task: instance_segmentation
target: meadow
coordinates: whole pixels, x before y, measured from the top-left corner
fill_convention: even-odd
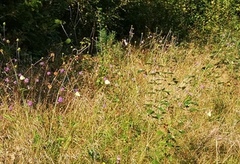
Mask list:
[[[61,58],[61,65],[55,66],[58,57],[53,53],[29,65],[20,66],[18,59],[10,58],[4,58],[5,62],[1,65],[0,98],[0,124],[1,128],[0,139],[0,163],[55,163],[138,164],[178,163],[182,164],[197,163],[236,164],[240,162],[240,69],[240,51],[238,43],[227,38],[216,44],[210,44],[202,45],[191,43],[176,45],[174,39],[169,41],[157,36],[153,36],[149,40],[137,46],[129,43],[124,47],[122,43],[110,39],[100,47],[99,54],[93,57],[83,53],[80,49],[78,54]],[[2,48],[0,56],[4,57],[6,53]]]

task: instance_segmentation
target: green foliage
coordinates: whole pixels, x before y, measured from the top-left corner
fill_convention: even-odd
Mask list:
[[[235,0],[219,0],[209,1],[205,0],[203,1],[204,5],[200,8],[201,13],[197,13],[194,20],[193,32],[191,35],[192,38],[197,37],[204,41],[208,40],[208,42],[219,42],[225,34],[226,36],[230,31],[235,31],[234,34],[235,36],[238,32],[239,28],[239,17],[237,14],[238,10],[239,2]],[[193,15],[189,17],[194,17]]]
[[[240,4],[237,0],[202,0],[198,1],[186,0],[132,0],[128,1],[122,0],[61,0],[57,1],[39,0],[20,0],[16,1],[4,1],[0,7],[1,16],[0,17],[0,22],[6,22],[7,25],[3,35],[3,26],[1,26],[3,37],[13,42],[16,38],[20,38],[21,42],[19,42],[22,52],[26,52],[34,57],[38,58],[47,54],[52,51],[59,56],[62,52],[70,54],[72,50],[71,46],[78,49],[81,47],[83,38],[89,38],[90,42],[90,47],[87,52],[92,53],[96,52],[96,36],[99,36],[102,29],[116,32],[116,39],[122,39],[128,35],[130,26],[133,25],[135,35],[133,39],[135,40],[143,36],[147,36],[149,32],[157,32],[163,35],[167,35],[170,29],[176,37],[177,36],[180,41],[188,39],[202,41],[206,43],[212,41],[217,42],[221,40],[222,36],[230,31],[235,31],[234,35],[238,35],[239,26]]]
[[[62,18],[66,9],[68,5],[65,1],[53,1],[55,2],[50,1],[30,0],[29,1],[25,0],[20,0],[15,3],[8,2],[4,2],[0,9],[1,13],[3,13],[0,21],[7,23],[6,32],[6,38],[10,40],[10,41],[20,37],[22,50],[32,54],[36,57],[40,57],[52,48],[50,47],[61,41],[60,32],[59,34],[58,26],[53,22],[57,18]]]
[[[235,0],[227,1],[229,0],[221,0],[223,1],[215,0],[211,1],[207,0],[196,1],[182,0],[171,0],[167,1],[161,0],[157,0],[145,1],[139,0],[137,1],[131,1],[127,3],[122,7],[121,18],[125,17],[124,18],[121,27],[125,27],[125,34],[127,31],[126,27],[129,27],[132,23],[135,28],[136,33],[140,38],[140,33],[148,31],[153,32],[157,26],[160,31],[166,35],[170,29],[181,39],[185,38],[205,40],[210,37],[222,38],[218,33],[223,33],[229,30],[234,30],[239,29],[239,2]]]
[[[39,6],[42,6],[42,2],[39,0],[25,0],[25,2],[24,2],[26,6],[29,6],[34,12],[34,10],[38,10]]]

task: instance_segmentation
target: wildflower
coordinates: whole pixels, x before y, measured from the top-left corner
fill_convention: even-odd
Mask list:
[[[57,101],[58,103],[62,103],[64,101],[63,97],[60,96]]]
[[[59,70],[61,72],[59,73],[64,73],[65,71],[63,68]]]
[[[13,110],[13,107],[15,106],[11,105],[9,106],[9,110]]]
[[[211,111],[212,113],[211,109],[210,111],[206,112],[207,116],[209,117],[213,116],[212,115]]]
[[[9,78],[8,77],[4,80],[7,84],[9,82]]]
[[[110,83],[110,81],[106,78],[104,78],[104,81],[105,85],[109,85]]]
[[[47,73],[48,76],[52,74],[51,73],[49,70]]]
[[[115,163],[120,164],[121,158],[120,156],[117,156],[117,162]]]
[[[75,93],[75,96],[80,97],[80,94],[77,90]]]
[[[29,78],[25,78],[24,81],[25,84],[29,83]]]
[[[61,86],[60,91],[64,91],[65,90],[63,86],[62,88]]]
[[[206,87],[204,85],[200,85],[200,89],[204,89]]]
[[[9,67],[4,67],[4,71],[7,72],[10,70]]]
[[[28,106],[32,106],[33,104],[34,103],[30,100],[27,100],[27,104]]]
[[[42,66],[45,64],[45,63],[43,61],[38,64]]]
[[[16,79],[13,83],[14,84],[16,85],[17,83]]]
[[[25,80],[25,77],[24,76],[20,74],[20,80]]]
[[[81,71],[77,74],[82,75],[84,73]]]
[[[35,81],[37,83],[40,81],[38,80],[40,79],[36,78]]]
[[[126,39],[121,40],[123,41],[123,45],[126,46],[128,45],[128,43]]]
[[[110,84],[110,81],[109,80],[105,80],[105,84],[108,85]]]

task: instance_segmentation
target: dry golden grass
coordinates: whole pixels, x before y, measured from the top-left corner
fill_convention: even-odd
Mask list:
[[[176,47],[172,46],[165,50],[160,49],[156,46],[150,52],[132,48],[125,53],[118,46],[109,48],[103,55],[96,58],[93,70],[84,72],[82,85],[79,90],[80,96],[76,96],[69,91],[63,104],[39,104],[33,109],[27,106],[16,103],[13,110],[9,110],[7,104],[1,104],[1,127],[0,159],[1,163],[110,163],[137,163],[183,163],[240,163],[240,101],[239,68],[240,64],[237,52],[228,48],[220,50],[210,46],[204,48],[192,45],[188,47]],[[69,89],[80,82],[73,79]],[[109,80],[111,84],[104,84],[103,76]]]

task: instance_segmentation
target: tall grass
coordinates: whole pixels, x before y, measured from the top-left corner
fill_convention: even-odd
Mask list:
[[[42,59],[25,71],[16,66],[11,59],[2,66],[1,93],[1,113],[0,117],[1,135],[0,157],[1,163],[123,163],[239,163],[240,155],[240,145],[239,141],[240,135],[240,116],[239,53],[236,44],[208,45],[204,47],[192,44],[185,46],[175,46],[173,42],[168,43],[163,39],[154,37],[146,43],[137,48],[131,45],[123,48],[120,43],[111,42],[101,45],[101,54],[95,57],[90,57],[86,55],[73,56],[68,59],[57,69],[51,71],[52,55],[47,59]],[[27,77],[30,81],[25,81]]]

